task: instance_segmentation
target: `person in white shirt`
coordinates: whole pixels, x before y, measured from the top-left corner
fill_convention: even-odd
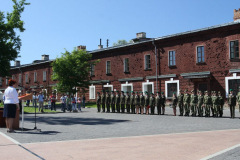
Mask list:
[[[60,98],[62,106],[62,111],[65,112],[65,107],[66,99],[64,95],[64,93],[61,98]]]
[[[32,101],[34,107],[37,107],[37,100],[38,96],[33,94]]]
[[[38,107],[39,111],[39,112],[43,112],[43,105],[44,99],[44,95],[42,95],[42,92],[39,92],[38,99],[39,105],[39,109]]]
[[[6,122],[7,132],[13,132],[13,125],[14,119],[16,115],[16,110],[19,110],[19,105],[18,94],[14,86],[16,82],[15,80],[10,79],[8,82],[9,87],[5,90],[4,95],[5,99],[4,102],[4,106],[3,117],[6,117]]]

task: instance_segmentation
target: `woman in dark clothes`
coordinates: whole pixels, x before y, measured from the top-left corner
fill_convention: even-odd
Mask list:
[[[22,100],[19,100],[19,105],[20,113],[22,113]],[[21,93],[19,93],[19,96],[21,96]]]
[[[7,132],[13,132],[12,125],[13,127],[13,122],[16,114],[16,110],[19,109],[19,105],[18,94],[16,90],[13,86],[15,85],[16,81],[11,79],[8,82],[9,86],[8,87],[5,91],[4,94],[5,98],[4,105],[3,117],[6,117],[6,120]]]

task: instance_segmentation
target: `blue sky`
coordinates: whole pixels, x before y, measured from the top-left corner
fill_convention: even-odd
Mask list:
[[[22,17],[25,24],[26,31],[19,34],[22,41],[22,45],[20,53],[21,57],[17,59],[23,64],[32,63],[32,61],[41,59],[41,54],[46,54],[50,55],[50,59],[54,59],[67,49],[68,51],[72,51],[75,46],[82,45],[86,45],[88,51],[97,49],[100,37],[105,48],[106,46],[106,40],[109,39],[110,46],[119,39],[124,39],[128,41],[136,37],[136,33],[145,31],[148,38],[154,38],[162,36],[216,25],[233,21],[233,10],[240,8],[239,0],[151,0],[33,0],[26,0],[32,4],[26,7]],[[0,5],[0,11],[12,11],[12,0],[1,0]]]

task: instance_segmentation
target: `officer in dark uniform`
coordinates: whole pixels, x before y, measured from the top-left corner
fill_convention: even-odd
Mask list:
[[[146,114],[149,114],[149,100],[148,93],[149,92],[145,91],[144,103],[145,111],[146,109]]]
[[[159,92],[157,92],[157,95],[155,99],[155,104],[157,108],[157,114],[160,115],[161,115],[161,98],[159,94],[161,93]]]
[[[135,95],[134,91],[131,91],[130,103],[131,107],[131,113],[134,114],[135,114],[135,106],[134,99],[135,101],[135,97],[134,93]]]
[[[228,104],[230,108],[231,119],[234,119],[235,117],[235,111],[236,101],[236,97],[233,93],[233,90],[231,89],[229,90],[230,92],[228,96]]]
[[[140,113],[139,112],[140,102],[140,98],[138,94],[138,92],[135,92],[134,104],[136,108],[136,114]]]
[[[110,101],[112,110],[112,113],[115,113],[115,98],[114,91],[110,91],[112,92]]]
[[[166,99],[164,93],[165,92],[161,92],[161,101],[162,115],[166,114],[165,113],[165,107]]]
[[[178,101],[178,103],[180,114],[179,116],[183,116],[184,110],[183,104],[183,100],[184,94],[183,96],[182,90],[179,90]]]
[[[152,92],[151,91],[149,101],[149,105],[151,109],[151,115],[154,115],[155,105],[155,98]]]
[[[107,113],[110,113],[110,97],[108,89],[106,92],[107,92],[105,101],[107,109]]]
[[[101,97],[99,92],[97,92],[97,101],[96,101],[98,112],[102,111],[101,110],[101,104],[100,106],[101,102]]]
[[[122,113],[125,113],[125,98],[124,91],[121,91],[120,101],[121,109]]]
[[[144,112],[144,108],[145,100],[144,102],[145,99],[143,95],[143,92],[139,92],[140,94],[139,99],[140,97],[140,113],[143,114]]]
[[[116,91],[115,101],[117,113],[120,113],[120,98],[119,91]]]
[[[106,99],[104,92],[104,90],[102,90],[101,100],[102,108],[102,112],[105,112],[105,97]]]
[[[190,96],[187,92],[189,91],[187,90],[184,91],[183,104],[184,102],[185,115],[183,116],[189,116],[190,108],[189,109],[190,105]]]
[[[130,97],[128,93],[128,91],[124,92],[126,93],[125,98],[125,103],[128,115],[130,112]]]

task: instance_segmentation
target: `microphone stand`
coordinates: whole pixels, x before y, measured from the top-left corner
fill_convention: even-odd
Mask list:
[[[35,110],[35,126],[33,130],[37,130],[37,131],[41,132],[41,129],[37,129],[36,122],[36,106],[37,108],[36,103],[37,103],[36,100],[36,90],[34,93],[35,98],[34,102],[35,100],[34,104]]]

